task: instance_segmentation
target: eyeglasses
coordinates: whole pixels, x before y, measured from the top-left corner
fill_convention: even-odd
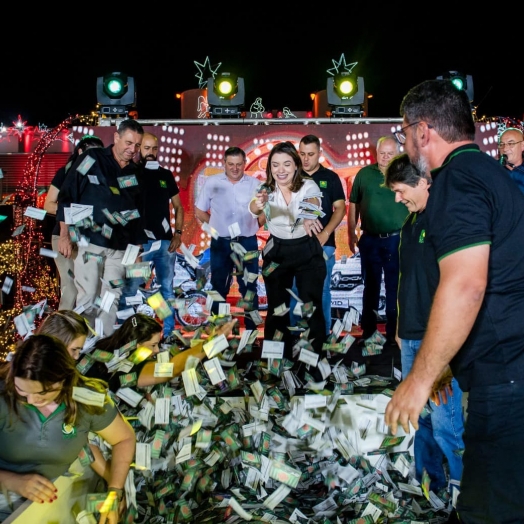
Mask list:
[[[393,133],[396,139],[400,145],[404,145],[406,141],[406,137],[405,130],[410,127],[418,124],[422,122],[423,121],[416,121],[408,125]],[[428,124],[428,128],[432,129],[433,127],[432,125]]]
[[[512,148],[517,144],[523,142],[522,140],[520,141],[511,142],[503,143],[505,142],[500,142],[497,147],[501,150],[507,147],[511,149]]]

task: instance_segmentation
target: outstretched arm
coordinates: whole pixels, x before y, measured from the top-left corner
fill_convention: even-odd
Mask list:
[[[195,357],[201,360],[207,357],[202,347],[206,340],[200,340],[197,344],[173,356],[169,361],[174,364],[173,371],[173,377],[154,377],[155,361],[147,362],[142,368],[137,383],[138,387],[144,387],[167,382],[172,378],[178,376],[184,371],[186,362],[189,357]],[[217,328],[215,336],[223,334],[227,336],[230,334],[238,319],[233,319]]]

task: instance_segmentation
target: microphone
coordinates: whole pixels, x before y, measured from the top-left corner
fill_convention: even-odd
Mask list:
[[[506,154],[502,154],[499,160],[499,162],[502,166],[506,166],[507,162],[507,156]]]

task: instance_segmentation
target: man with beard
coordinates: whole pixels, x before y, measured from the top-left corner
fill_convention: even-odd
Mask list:
[[[76,310],[92,322],[97,317],[103,324],[100,335],[109,336],[114,330],[121,288],[111,286],[110,282],[121,280],[125,275],[125,268],[122,263],[127,245],[136,243],[142,226],[140,214],[141,203],[138,176],[139,166],[132,161],[139,150],[144,131],[140,123],[132,119],[124,119],[114,134],[114,143],[105,148],[91,148],[78,157],[69,170],[58,196],[57,220],[60,224],[60,237],[58,241],[58,251],[66,258],[72,258],[74,243],[78,244],[78,252],[74,262],[74,281],[77,289]],[[78,215],[78,205],[86,206],[84,215]],[[95,304],[97,300],[101,300],[100,305]]]
[[[325,214],[316,220],[312,227],[322,246],[325,255],[327,272],[324,284],[322,303],[323,311],[326,324],[326,335],[329,336],[331,329],[331,277],[335,261],[336,244],[335,239],[335,231],[346,214],[345,193],[339,175],[333,171],[324,167],[320,162],[320,158],[322,151],[320,140],[317,136],[310,134],[302,137],[299,144],[299,152],[302,163],[304,174],[312,178],[318,185],[322,193],[322,209]],[[292,299],[290,308],[293,312],[296,301]],[[296,287],[292,289],[296,292]]]
[[[456,508],[461,523],[503,523],[524,522],[524,507],[520,500],[524,487],[523,467],[524,423],[522,412],[524,396],[524,252],[521,247],[524,236],[524,199],[498,161],[482,152],[474,142],[475,126],[469,101],[465,92],[457,89],[449,79],[425,81],[410,90],[401,102],[402,128],[394,134],[422,173],[431,172],[432,184],[426,209],[427,219],[426,237],[432,248],[439,266],[439,274],[425,335],[410,372],[397,387],[386,409],[385,421],[395,435],[399,424],[408,433],[410,422],[416,430],[420,414],[432,392],[433,386],[448,364],[462,391],[468,392],[468,410],[464,435],[463,474]]]
[[[153,263],[157,282],[160,286],[159,291],[174,313],[172,302],[174,298],[173,283],[175,270],[176,252],[181,243],[184,220],[184,211],[181,201],[177,184],[171,171],[160,166],[157,160],[158,152],[158,139],[153,133],[145,132],[140,149],[140,188],[143,200],[143,216],[145,236],[142,243],[143,251],[139,261]],[[127,278],[125,283],[120,302],[120,310],[127,308],[126,298],[136,296],[139,286],[145,282],[143,278]],[[163,319],[163,339],[171,335],[175,326],[174,315]],[[175,216],[174,233],[171,224],[171,205],[174,211]],[[160,248],[152,250],[153,243],[160,241]]]

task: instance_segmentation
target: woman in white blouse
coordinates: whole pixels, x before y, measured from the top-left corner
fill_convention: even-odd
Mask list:
[[[291,296],[287,289],[291,290],[295,279],[300,301],[306,308],[304,319],[310,331],[307,339],[311,342],[311,346],[306,348],[320,356],[325,336],[325,324],[322,309],[322,293],[326,270],[322,247],[311,228],[314,218],[304,218],[304,214],[321,211],[321,191],[313,180],[303,176],[301,161],[295,146],[289,142],[281,142],[274,146],[269,155],[266,170],[267,180],[265,185],[254,197],[248,206],[252,214],[258,216],[264,213],[270,235],[263,251],[263,276],[267,293],[268,311],[264,328],[264,339],[273,340],[279,331],[283,334],[284,350],[284,357],[292,359],[293,341],[298,336],[287,329],[290,325],[289,312],[285,312],[281,317],[279,313],[289,307]],[[315,207],[309,211],[302,209],[310,203]]]

